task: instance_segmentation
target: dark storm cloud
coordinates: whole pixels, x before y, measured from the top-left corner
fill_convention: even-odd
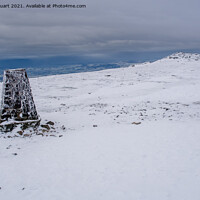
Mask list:
[[[74,4],[87,4],[87,9],[5,9],[1,9],[0,16],[0,52],[1,58],[12,57],[57,56],[55,55],[80,55],[99,57],[106,55],[117,54],[125,52],[152,51],[158,51],[182,49],[197,49],[200,45],[200,25],[199,27],[200,14],[199,9],[200,5],[199,0],[168,0],[128,0],[124,1],[114,0],[100,0],[102,1],[89,0],[53,1],[49,0],[48,2]],[[30,3],[47,3],[47,1],[21,0],[17,2]]]

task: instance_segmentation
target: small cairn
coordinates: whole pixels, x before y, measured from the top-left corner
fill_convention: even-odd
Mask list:
[[[27,74],[25,69],[14,69],[10,70],[5,70],[4,73],[3,81],[2,98],[0,112],[0,131],[5,132],[9,132],[11,131],[20,124],[22,130],[31,127],[35,127],[39,126],[40,122],[40,119],[37,113],[33,98],[29,81]]]

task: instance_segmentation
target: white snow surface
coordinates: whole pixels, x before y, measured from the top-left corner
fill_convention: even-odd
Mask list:
[[[0,200],[9,200],[13,199],[28,200],[127,200],[200,200],[200,66],[200,56],[196,54],[188,54],[178,53],[153,63],[138,64],[132,67],[84,73],[50,76],[30,79],[33,95],[37,110],[43,120],[50,120],[65,126],[65,130],[60,129],[57,137],[48,136],[16,137],[8,138],[6,134],[0,134]],[[18,135],[16,130],[14,134]]]

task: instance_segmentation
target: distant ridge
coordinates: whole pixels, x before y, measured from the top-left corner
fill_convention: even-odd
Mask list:
[[[149,59],[146,59],[140,61],[142,62],[136,61],[138,62],[122,62],[108,63],[110,62],[104,63],[95,63],[89,64],[91,63],[73,64],[69,64],[65,59],[61,59],[60,64],[58,64],[56,58],[50,58],[50,60],[36,59],[37,60],[21,59],[15,59],[12,64],[12,60],[7,60],[1,61],[0,59],[0,82],[2,81],[3,73],[4,70],[9,69],[21,68],[25,68],[27,72],[29,77],[37,77],[53,75],[64,74],[74,73],[87,72],[103,70],[108,69],[118,68],[139,65],[143,65],[152,62],[167,62],[170,60],[168,59],[173,60],[179,62],[180,59],[184,62],[191,62],[200,61],[200,54],[194,53],[188,53],[178,52],[170,55],[170,53],[158,58],[154,60],[144,61]],[[71,58],[70,62],[72,63],[76,61],[75,57],[74,60]]]

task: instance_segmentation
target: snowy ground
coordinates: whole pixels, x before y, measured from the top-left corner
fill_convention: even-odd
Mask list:
[[[153,63],[142,64],[125,68],[95,72],[63,75],[35,78],[30,80],[37,109],[43,121],[52,121],[56,123],[58,133],[50,136],[33,135],[32,137],[16,137],[8,138],[6,134],[0,134],[0,200],[18,199],[23,200],[63,200],[67,199],[80,200],[119,200],[123,199],[128,200],[136,199],[147,200],[163,200],[167,199],[174,200],[200,200],[200,194],[200,122],[200,55],[177,54]],[[16,131],[12,134],[18,136]],[[59,128],[64,126],[65,130]]]

